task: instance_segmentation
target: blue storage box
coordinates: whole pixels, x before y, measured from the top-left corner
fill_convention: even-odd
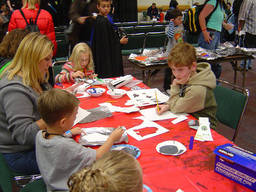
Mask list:
[[[219,146],[213,151],[216,155],[215,168],[215,172],[216,172],[236,182],[241,184],[246,187],[251,189],[256,192],[256,154],[253,153],[231,144],[226,144],[224,145]]]

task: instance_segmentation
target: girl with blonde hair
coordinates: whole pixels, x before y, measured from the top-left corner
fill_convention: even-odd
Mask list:
[[[138,161],[132,156],[126,152],[122,151],[116,151],[114,150],[107,153],[101,158],[94,162],[91,166],[87,167],[72,175],[69,179],[68,184],[70,192],[132,192],[142,192],[143,188],[142,170]]]
[[[34,150],[35,136],[40,129],[46,129],[46,126],[37,109],[37,99],[43,91],[50,88],[50,86],[47,82],[48,70],[52,63],[53,49],[53,44],[46,36],[41,34],[38,32],[34,32],[28,34],[21,42],[15,55],[10,65],[7,66],[0,76],[0,95],[1,99],[0,104],[0,152],[2,153],[11,169],[22,174],[34,174],[39,173]]]
[[[76,78],[85,78],[83,77],[93,78],[98,75],[94,75],[94,65],[92,53],[90,47],[85,43],[80,43],[76,44],[72,51],[72,53],[70,57],[68,62],[67,62],[63,65],[62,70],[55,78],[55,82],[58,83],[68,83],[66,82],[72,83],[74,82]]]

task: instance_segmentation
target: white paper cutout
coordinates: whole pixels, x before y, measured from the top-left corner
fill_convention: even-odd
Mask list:
[[[115,106],[110,103],[102,103],[98,105],[103,106],[109,107],[107,108],[112,112],[121,112],[128,113],[140,111],[138,110],[140,109],[134,106],[128,107],[121,107]]]
[[[161,134],[164,133],[168,132],[169,130],[152,121],[147,120],[147,119],[142,116],[133,119],[140,119],[144,121],[139,125],[129,129],[127,131],[128,134],[133,137],[139,141],[153,137]],[[148,134],[144,136],[137,134],[140,129],[146,128],[148,127],[153,127],[157,128],[156,132],[151,134]]]
[[[140,112],[145,118],[149,120],[154,121],[169,119],[178,117],[177,115],[169,111],[167,111],[160,115],[157,114],[156,109],[157,108],[150,108],[146,109],[140,110]]]
[[[206,117],[204,118],[199,117],[199,126],[198,128],[194,139],[200,141],[213,141],[212,135],[211,132],[209,118]]]
[[[179,116],[174,120],[171,122],[174,124],[176,124],[181,122],[189,118],[185,117],[187,116],[181,115]]]
[[[130,91],[127,92],[128,97],[136,104],[134,105],[140,106],[144,106],[153,105],[157,104],[156,99],[156,93],[157,95],[158,103],[163,103],[168,101],[169,98],[170,97],[164,94],[156,88],[154,89],[146,89]]]
[[[78,110],[78,114],[77,112],[76,118],[74,122],[73,127],[75,125],[84,118],[90,114],[91,113],[86,110],[79,107]]]

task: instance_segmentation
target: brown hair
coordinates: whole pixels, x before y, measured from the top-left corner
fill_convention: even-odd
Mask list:
[[[69,188],[70,192],[130,192],[141,192],[143,188],[142,171],[140,166],[137,160],[132,156],[126,152],[122,151],[110,151],[90,166],[85,168],[74,174],[69,178],[68,183]]]
[[[72,113],[74,110],[79,104],[79,100],[72,94],[64,90],[58,89],[52,89],[47,91],[46,91],[41,94],[38,101],[38,110],[41,115],[42,119],[49,125],[53,125],[64,117]]]
[[[175,19],[180,16],[183,16],[181,11],[178,9],[174,9],[170,11],[169,15],[169,19]]]
[[[184,66],[186,66],[191,67],[193,62],[195,62],[197,61],[196,56],[196,51],[194,47],[190,44],[186,43],[178,43],[172,48],[170,53],[168,57],[168,65],[171,66],[173,65],[177,67]]]
[[[17,28],[7,33],[4,37],[1,43],[0,44],[0,56],[2,57],[9,58],[13,58],[20,44],[23,39],[29,32],[28,30],[24,29],[19,29]]]
[[[101,2],[110,2],[111,4],[111,0],[97,0],[97,5],[100,5]]]

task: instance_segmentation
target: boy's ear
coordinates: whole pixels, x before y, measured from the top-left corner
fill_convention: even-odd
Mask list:
[[[62,129],[66,123],[66,118],[64,117],[59,121],[59,125]]]
[[[192,71],[194,71],[195,73],[197,66],[197,62],[192,62],[192,66],[191,67]]]

